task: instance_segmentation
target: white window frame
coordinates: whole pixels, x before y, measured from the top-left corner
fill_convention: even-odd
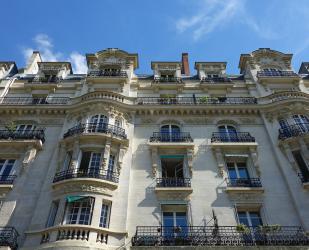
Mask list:
[[[241,212],[245,212],[246,214],[246,216],[249,226],[252,227],[252,220],[250,214],[250,212],[257,212],[259,214],[261,222],[263,223],[261,223],[263,226],[264,222],[264,217],[263,219],[261,208],[254,209],[236,208],[237,222],[239,225],[240,223],[239,214],[237,213]]]
[[[13,166],[12,167],[8,175],[12,175],[12,174],[14,171],[15,166],[16,162],[16,159],[0,159],[0,160],[4,160],[4,164],[2,166],[0,170],[0,176],[2,176],[5,169],[9,164],[9,161],[14,160]]]
[[[99,227],[105,228],[109,228],[110,221],[111,209],[111,203],[104,201],[102,203],[100,217]],[[105,211],[105,215],[102,215],[102,212]],[[103,206],[108,209],[103,210]],[[103,220],[106,220],[104,226]],[[103,219],[104,218],[106,219]]]
[[[235,170],[238,180],[240,177],[239,172],[238,168],[239,168],[238,164],[240,163],[244,163],[248,174],[248,179],[252,178],[251,177],[251,174],[249,170],[249,168],[247,162],[243,161],[235,161],[230,160],[226,161],[226,167],[228,175],[229,175],[228,168],[229,170],[229,168],[228,164],[231,163],[234,165]]]
[[[94,203],[94,198],[92,197],[85,197],[84,199],[75,201],[71,203],[67,203],[65,215],[64,219],[63,224],[76,225],[90,225],[91,223],[93,211]],[[72,206],[75,206],[76,203],[83,204],[84,202],[89,202],[90,204],[89,217],[87,223],[88,224],[83,223],[79,223],[82,221],[80,221],[82,213],[83,208],[86,208],[81,206],[77,206],[73,208],[77,208],[77,213],[75,212],[72,213]],[[72,223],[72,218],[75,213],[77,215],[76,219],[76,223]],[[86,213],[83,214],[86,215]]]

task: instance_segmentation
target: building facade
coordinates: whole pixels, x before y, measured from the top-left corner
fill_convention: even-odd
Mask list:
[[[14,62],[0,62],[0,248],[11,249],[154,249],[164,246],[171,250],[174,246],[199,246],[201,250],[215,246],[228,249],[232,246],[239,247],[274,246],[307,250],[309,242],[309,63],[303,63],[298,73],[294,72],[291,66],[292,55],[264,48],[240,55],[240,75],[226,75],[226,62],[195,62],[195,72],[190,74],[188,54],[184,53],[181,61],[151,62],[152,75],[135,74],[138,64],[138,55],[114,48],[87,55],[88,74],[73,74],[70,62],[42,62],[39,52],[34,52],[25,69],[18,69]]]

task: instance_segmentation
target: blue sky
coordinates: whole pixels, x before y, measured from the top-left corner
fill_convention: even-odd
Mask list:
[[[150,62],[164,60],[175,61],[180,60],[181,52],[188,52],[191,64],[191,72],[194,72],[194,61],[228,61],[228,73],[239,73],[238,65],[240,53],[248,53],[260,47],[269,47],[287,53],[294,53],[293,63],[294,69],[298,71],[301,61],[309,61],[309,0],[158,0],[154,1],[146,0],[133,0],[129,1],[119,0],[26,0],[8,0],[1,3],[1,17],[0,61],[12,60],[17,62],[18,67],[24,67],[26,59],[33,50],[40,50],[44,60],[48,61],[59,60],[70,60],[76,73],[81,73],[86,70],[84,58],[85,53],[92,53],[110,47],[117,47],[130,52],[137,52],[139,56],[140,67],[137,73],[151,73]]]

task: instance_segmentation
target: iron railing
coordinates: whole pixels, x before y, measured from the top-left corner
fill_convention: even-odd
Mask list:
[[[309,238],[301,227],[287,226],[275,226],[248,227],[244,230],[240,230],[237,226],[179,226],[175,227],[153,226],[138,226],[135,235],[132,239],[132,246],[139,246],[201,246],[253,246],[257,245],[272,246],[309,246]]]
[[[229,78],[225,77],[204,77],[199,81],[202,83],[231,83],[231,80]]]
[[[168,82],[173,83],[183,83],[182,78],[180,77],[154,77],[154,82],[157,83],[161,82],[170,83]]]
[[[189,178],[171,178],[165,177],[167,178],[157,178],[156,181],[156,186],[159,187],[191,187],[191,179]]]
[[[246,132],[214,132],[212,133],[211,142],[255,142],[255,138],[250,135],[250,133]]]
[[[0,130],[0,139],[5,139],[19,140],[21,139],[26,140],[30,140],[34,139],[41,140],[44,144],[45,140],[45,136],[44,129],[35,129],[31,130],[19,131],[17,130],[13,131],[6,129],[4,130]]]
[[[57,83],[61,82],[61,78],[60,78],[56,76],[52,76],[50,77],[35,77],[32,79],[28,80],[28,83],[44,83],[42,84],[47,83]]]
[[[125,78],[127,77],[127,73],[125,71],[119,70],[92,70],[94,71],[90,71],[87,76],[90,77],[96,78],[99,77],[118,77]]]
[[[244,105],[257,104],[257,99],[253,97],[174,97],[170,98],[152,97],[140,97],[136,99],[136,103],[139,105]]]
[[[5,184],[9,185],[12,185],[16,177],[16,175],[0,175],[0,185],[4,185],[2,184],[7,185]]]
[[[66,97],[52,97],[42,98],[24,97],[4,97],[0,98],[0,105],[62,105],[67,104],[70,98]]]
[[[309,181],[309,171],[306,175],[300,172],[299,171],[298,175],[302,183],[308,183]]]
[[[15,250],[18,248],[17,239],[17,238],[19,235],[17,231],[14,227],[0,227],[0,246],[9,247],[13,250]]]
[[[109,123],[83,123],[85,124],[80,124],[71,128],[65,133],[63,137],[65,138],[71,136],[79,134],[83,134],[100,133],[109,134],[119,137],[126,140],[127,136],[124,129],[120,127],[108,124]]]
[[[96,179],[105,180],[113,182],[118,183],[119,178],[117,173],[112,171],[105,170],[101,168],[96,169],[82,170],[71,169],[64,171],[59,172],[55,174],[55,176],[53,180],[53,183],[69,179],[82,178],[92,178]]]
[[[262,187],[262,186],[261,182],[259,178],[228,178],[226,179],[227,183],[227,186],[230,187]]]
[[[150,138],[150,142],[193,142],[193,140],[189,132],[153,132],[153,134]]]
[[[257,77],[298,77],[298,74],[294,73],[296,72],[290,71],[283,71],[280,70],[276,71],[258,71],[257,73]]]
[[[282,140],[292,137],[296,137],[301,135],[309,133],[309,123],[305,123],[301,124],[296,124],[287,126],[284,128],[279,129],[279,139]]]

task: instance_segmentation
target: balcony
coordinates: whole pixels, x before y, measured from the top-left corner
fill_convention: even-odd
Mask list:
[[[64,105],[68,103],[70,99],[71,98],[63,97],[53,97],[43,98],[23,97],[3,97],[1,98],[0,99],[0,105]]]
[[[78,185],[84,185],[82,184],[93,183],[95,187],[95,185],[104,186],[112,190],[116,189],[118,185],[119,177],[117,173],[115,172],[108,171],[101,168],[100,169],[86,170],[81,170],[71,169],[64,171],[59,172],[55,174],[55,176],[53,180],[53,187],[56,188],[60,188],[67,184],[71,186],[73,182],[74,183]]]
[[[127,143],[127,136],[124,129],[120,127],[112,125],[105,123],[83,123],[85,124],[80,124],[71,128],[65,133],[63,137],[64,139],[69,138],[71,138],[76,135],[81,135],[86,138],[86,136],[89,136],[89,138],[94,139],[99,139],[98,135],[99,136],[108,137],[113,139],[119,142],[123,142]]]
[[[302,124],[298,124],[290,125],[284,128],[279,129],[279,135],[278,139],[281,140],[285,140],[289,138],[301,136],[309,135],[309,123],[304,123]]]
[[[262,193],[265,191],[263,190],[261,182],[259,178],[226,178],[227,186],[226,192],[231,193]]]
[[[13,250],[15,250],[18,248],[17,239],[17,238],[19,235],[15,228],[13,227],[0,227],[0,248],[3,247],[9,247]]]
[[[273,230],[270,226],[252,227],[248,227],[246,231],[241,231],[235,226],[179,226],[175,227],[153,226],[137,226],[135,235],[132,239],[132,249],[139,249],[138,246],[150,247],[167,246],[209,246],[213,247],[224,246],[230,247],[237,246],[309,246],[309,238],[306,234],[300,227],[288,226],[280,226]]]
[[[199,81],[202,83],[214,83],[216,84],[219,83],[217,84],[224,83],[222,84],[227,83],[232,83],[230,79],[226,77],[204,77]]]
[[[240,148],[242,149],[247,148],[251,149],[256,150],[258,143],[254,140],[256,139],[249,134],[251,133],[245,132],[214,132],[212,133],[211,142],[211,146],[214,148],[231,148],[235,149]]]
[[[298,177],[299,177],[303,185],[304,189],[309,189],[309,172],[307,175],[301,174],[303,173],[298,173]]]
[[[257,104],[257,99],[253,97],[208,97],[204,96],[206,97],[176,97],[171,98],[151,97],[141,97],[137,98],[136,103],[136,104],[141,105],[248,105]]]
[[[177,132],[173,133],[165,132],[153,132],[153,136],[150,137],[150,142],[167,142],[165,143],[174,142],[193,142],[193,140],[189,132]]]
[[[176,84],[179,83],[183,83],[182,78],[180,77],[154,77],[154,83],[173,83],[171,84],[176,83]]]
[[[158,200],[167,200],[171,198],[169,197],[177,196],[179,200],[180,199],[185,200],[189,199],[189,195],[194,191],[191,187],[191,179],[189,178],[157,178],[156,181],[156,186],[155,190]]]
[[[45,140],[45,136],[44,129],[37,129],[26,131],[17,131],[19,130],[12,131],[5,129],[7,130],[0,130],[0,140],[41,140],[44,144]]]
[[[87,77],[94,78],[106,78],[104,77],[111,78],[125,78],[127,77],[127,73],[125,71],[119,70],[93,70],[88,73]]]
[[[258,71],[257,73],[257,77],[284,77],[282,78],[289,77],[300,77],[295,72],[291,71],[282,71],[278,70],[276,71]]]
[[[265,83],[290,83],[295,84],[299,82],[300,78],[295,72],[291,71],[271,70],[267,71],[259,71],[257,72],[257,76],[259,80],[262,84]]]

